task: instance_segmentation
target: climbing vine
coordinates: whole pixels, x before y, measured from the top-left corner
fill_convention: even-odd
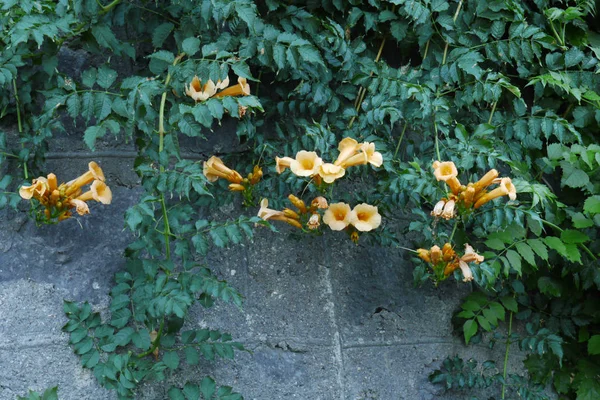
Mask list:
[[[241,306],[243,296],[212,273],[203,260],[211,246],[226,247],[251,237],[255,226],[285,222],[306,234],[329,234],[328,230],[345,231],[351,240],[402,248],[413,261],[416,284],[446,285],[448,279],[471,282],[477,291],[465,298],[453,321],[467,344],[484,341],[505,346],[506,352],[502,373],[476,371],[474,362],[449,358],[431,379],[449,388],[495,387],[500,397],[544,398],[543,386],[566,398],[591,399],[600,396],[600,316],[596,305],[599,299],[600,149],[596,135],[600,122],[600,24],[593,1],[349,0],[300,1],[202,0],[129,1],[47,0],[4,0],[0,7],[0,74],[2,130],[0,134],[0,205],[29,210],[39,223],[85,218],[84,202],[104,198],[95,190],[111,183],[92,176],[88,195],[70,187],[44,168],[44,155],[54,132],[74,129],[92,152],[107,136],[136,144],[135,167],[145,192],[123,219],[136,238],[126,249],[127,267],[115,276],[109,319],[103,319],[86,304],[64,303],[71,343],[84,366],[93,370],[100,383],[126,398],[134,396],[140,381],[161,380],[184,360],[193,365],[199,356],[231,358],[243,346],[221,331],[181,330],[190,307],[196,303],[209,307],[217,298]],[[206,155],[201,162],[184,158],[180,149],[185,138],[204,139],[216,135],[223,126],[235,126],[240,152]],[[218,389],[208,377],[183,388],[210,398],[236,398],[231,389]],[[213,219],[213,209],[227,203],[243,203],[245,215],[225,221]],[[506,370],[514,342],[526,353],[524,376]],[[71,50],[90,57],[82,70],[67,69],[60,60]],[[171,389],[170,398],[181,398],[181,389]],[[401,239],[410,230],[413,244]],[[411,222],[402,224],[404,214],[410,213]]]

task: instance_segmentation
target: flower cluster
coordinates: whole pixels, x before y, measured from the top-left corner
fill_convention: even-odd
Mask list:
[[[209,182],[214,182],[220,178],[223,178],[230,182],[229,189],[231,191],[236,191],[245,192],[253,185],[255,185],[262,179],[263,175],[262,169],[258,166],[254,166],[253,172],[249,173],[244,179],[240,173],[227,167],[219,157],[213,156],[208,160],[203,163],[203,173]]]
[[[109,187],[105,183],[105,178],[102,169],[93,161],[88,164],[89,170],[74,180],[58,185],[56,175],[52,173],[47,175],[47,177],[39,177],[33,180],[31,186],[23,186],[19,189],[19,193],[22,198],[28,200],[33,198],[39,201],[45,207],[44,214],[47,221],[56,218],[60,221],[70,218],[72,214],[70,210],[74,208],[79,215],[89,214],[89,208],[86,202],[92,200],[106,204],[110,204],[112,200],[112,193]],[[91,183],[89,190],[82,193],[82,187]]]
[[[448,219],[455,217],[457,213],[457,208],[461,208],[465,210],[479,208],[484,204],[498,197],[507,195],[512,200],[516,200],[516,189],[510,178],[499,178],[497,170],[493,169],[487,172],[478,182],[462,185],[458,179],[458,170],[453,162],[442,162],[437,161],[433,162],[434,174],[438,181],[444,181],[449,187],[451,191],[447,197],[443,198],[435,205],[431,215]],[[498,187],[488,192],[488,187],[493,184],[498,184]]]
[[[302,230],[304,224],[310,230],[316,230],[320,225],[320,221],[321,217],[317,210],[323,209],[327,209],[328,203],[326,199],[320,196],[315,198],[311,203],[310,207],[307,207],[304,201],[291,194],[287,197],[298,211],[295,211],[289,208],[279,211],[268,208],[268,201],[265,197],[261,202],[261,207],[257,215],[264,220],[276,220],[285,222]]]
[[[205,101],[212,97],[218,98],[226,96],[245,96],[250,95],[250,87],[247,82],[246,78],[238,77],[238,84],[229,86],[229,77],[222,81],[220,80],[215,83],[209,79],[203,86],[198,76],[194,76],[189,86],[185,84],[185,90],[187,95],[197,102]]]
[[[302,150],[297,153],[295,158],[287,157],[280,158],[276,156],[276,171],[280,174],[288,168],[297,176],[314,178],[319,184],[321,180],[327,183],[331,183],[345,175],[345,170],[349,167],[359,165],[365,165],[369,163],[376,167],[381,167],[383,160],[381,153],[375,151],[375,144],[368,142],[359,143],[353,139],[348,137],[339,142],[338,149],[340,153],[337,159],[332,163],[324,163],[322,159],[314,152]]]
[[[461,258],[455,252],[450,243],[445,243],[442,249],[436,245],[429,250],[421,248],[417,249],[417,256],[431,265],[436,275],[446,278],[457,269],[460,268],[463,275],[463,281],[466,282],[473,280],[473,274],[467,263],[474,262],[478,264],[484,261],[484,257],[476,253],[472,247],[468,244],[465,245],[465,252]]]

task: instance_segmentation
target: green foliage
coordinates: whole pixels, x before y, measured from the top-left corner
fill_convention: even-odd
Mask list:
[[[182,389],[173,387],[168,391],[169,399],[172,400],[189,400],[194,399],[206,400],[210,399],[221,400],[242,400],[243,398],[240,394],[233,392],[231,387],[226,386],[222,386],[217,389],[215,381],[211,377],[206,377],[198,384],[194,384],[190,382],[186,383]]]
[[[213,246],[223,248],[252,238],[254,224],[266,224],[255,217],[216,218],[216,208],[234,200],[217,181],[211,185],[203,175],[201,163],[182,157],[179,141],[211,138],[221,126],[234,126],[243,150],[228,159],[242,172],[259,162],[267,172],[276,156],[293,155],[300,150],[316,151],[326,160],[334,160],[341,137],[374,142],[385,160],[382,169],[349,170],[345,178],[358,185],[335,196],[352,204],[365,201],[378,206],[387,226],[370,239],[386,245],[411,246],[398,239],[409,230],[417,248],[448,242],[458,250],[469,242],[486,260],[471,267],[477,291],[466,298],[454,319],[465,342],[517,342],[528,354],[526,362],[533,384],[550,382],[565,398],[597,398],[599,314],[594,306],[600,289],[599,242],[600,210],[600,148],[597,137],[600,120],[600,26],[593,1],[492,1],[396,0],[300,2],[233,0],[110,2],[8,0],[1,5],[0,29],[0,117],[18,128],[18,134],[0,134],[0,169],[11,173],[0,177],[0,206],[20,207],[17,186],[37,175],[48,142],[55,132],[74,129],[91,151],[108,136],[135,143],[138,153],[135,164],[145,192],[126,213],[124,223],[136,236],[126,251],[128,269],[117,276],[108,321],[103,321],[86,306],[66,305],[73,348],[106,386],[130,397],[138,381],[163,378],[183,360],[195,361],[201,352],[197,331],[188,347],[182,348],[172,332],[152,341],[150,333],[171,326],[176,332],[196,300],[208,307],[218,298],[240,306],[243,297],[199,262]],[[496,200],[449,221],[432,219],[428,212],[448,190],[431,175],[431,162],[438,159],[454,161],[462,183],[475,182],[493,167],[512,180],[518,191],[517,201]],[[197,103],[185,94],[194,75],[203,81],[247,78],[252,91],[250,96],[213,98]],[[453,387],[479,387],[477,382],[510,386],[523,398],[536,398],[537,392],[514,375],[510,385],[495,378],[472,378],[474,367],[455,360],[445,368],[454,371],[439,379]],[[264,186],[277,207],[289,193],[315,194],[318,188],[284,174],[265,173]],[[57,60],[66,49],[83,52],[96,62],[84,71],[63,69]],[[513,317],[525,324],[526,334],[499,333]],[[415,280],[421,284],[436,278],[422,265],[415,267]],[[230,356],[223,333],[214,344],[213,355]],[[173,388],[170,397],[195,395],[198,385],[188,384],[188,392]],[[162,350],[160,361],[150,362],[151,348]],[[407,229],[397,228],[406,214],[411,217]],[[122,68],[131,61],[135,69]]]
[[[487,361],[482,364],[482,369],[478,368],[478,362],[472,359],[466,361],[457,356],[446,358],[443,362],[441,368],[433,372],[429,377],[430,382],[444,385],[447,391],[470,389],[481,389],[485,394],[486,398],[494,398],[494,394],[498,394],[501,392],[500,387],[505,383],[510,389],[506,392],[502,392],[502,397],[509,396],[505,398],[516,398],[532,400],[541,400],[550,398],[544,393],[544,387],[540,385],[531,384],[526,377],[514,374],[510,374],[504,379],[503,374],[499,373],[493,361]],[[468,398],[475,400],[479,397],[471,396]]]
[[[46,389],[41,395],[38,393],[31,390],[28,392],[27,397],[17,396],[17,400],[58,400],[58,396],[57,394],[58,388],[57,386]]]

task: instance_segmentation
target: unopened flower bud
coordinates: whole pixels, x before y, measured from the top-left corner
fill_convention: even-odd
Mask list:
[[[294,211],[288,208],[284,208],[283,212],[286,217],[298,220],[300,218],[298,214]]]
[[[285,219],[285,222],[291,225],[300,229],[302,229],[302,226],[298,220],[290,218],[286,218],[288,219]]]
[[[359,235],[357,231],[353,231],[350,236],[350,239],[356,244],[357,244],[359,239]]]
[[[430,251],[422,248],[418,248],[420,249],[417,249],[417,256],[426,262],[430,263],[431,261],[430,255]]]
[[[245,189],[245,188],[243,185],[239,184],[232,183],[234,184],[230,184],[228,187],[230,191],[244,191]]]
[[[306,213],[307,211],[306,205],[305,204],[302,200],[295,196],[291,194],[288,197],[288,198],[293,205],[297,208],[298,208],[301,213]]]
[[[437,264],[440,262],[442,256],[442,252],[438,245],[436,245],[432,247],[430,251],[430,255],[432,264],[436,265]]]

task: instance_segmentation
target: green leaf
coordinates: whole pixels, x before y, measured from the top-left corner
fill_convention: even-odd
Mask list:
[[[100,359],[100,355],[98,351],[96,350],[91,351],[93,352],[89,352],[85,354],[81,357],[81,364],[86,368],[87,368],[91,369],[97,365]]]
[[[465,343],[468,344],[470,340],[477,332],[478,326],[475,320],[468,320],[464,323],[463,328],[464,335],[465,341]]]
[[[591,197],[587,198],[584,204],[584,211],[590,214],[600,214],[600,195],[596,195]]]
[[[199,363],[199,359],[200,359],[198,351],[193,347],[186,347],[184,351],[186,359],[186,362],[190,365],[196,365]]]
[[[593,335],[588,341],[588,353],[591,355],[596,355],[600,354],[600,335]]]
[[[84,133],[84,141],[89,148],[93,151],[95,150],[95,143],[97,139],[103,137],[106,133],[106,127],[99,125],[101,126],[92,126],[88,127]]]
[[[215,391],[216,385],[215,381],[210,377],[205,377],[202,381],[200,385],[200,389],[204,398],[207,399],[211,399],[213,396]]]
[[[186,400],[186,399],[181,390],[177,388],[173,387],[171,387],[168,391],[168,395],[170,400]]]
[[[180,359],[179,358],[178,354],[175,352],[165,352],[163,356],[162,360],[169,369],[174,370],[179,366]]]
[[[152,43],[155,48],[160,48],[163,44],[166,39],[172,31],[174,26],[171,22],[166,22],[153,29],[152,39]]]
[[[85,70],[82,74],[82,84],[87,87],[91,89],[94,85],[96,81],[97,76],[97,72],[96,68],[92,68]]]
[[[562,285],[550,277],[542,277],[538,279],[538,287],[542,293],[555,297],[560,297],[562,293]]]
[[[193,399],[195,400],[200,398],[200,387],[189,382],[185,384],[183,391],[187,399]],[[204,397],[206,398],[204,399],[210,399],[208,398]]]
[[[104,65],[103,65],[98,68],[97,75],[97,84],[101,87],[105,89],[110,88],[115,81],[117,77],[117,72],[111,69]]]
[[[589,241],[589,237],[585,234],[579,231],[575,230],[564,230],[561,234],[561,238],[564,243],[584,243],[588,241]]]
[[[527,262],[534,267],[536,267],[535,257],[531,247],[523,242],[518,242],[515,246],[520,256]]]
[[[569,162],[564,161],[560,163],[563,170],[563,173],[561,181],[561,186],[568,186],[574,188],[579,188],[583,187],[589,183],[589,176],[583,170],[579,169],[574,166]]]
[[[182,51],[186,53],[190,57],[194,55],[199,51],[201,42],[199,38],[193,37],[189,37],[182,41]]]
[[[518,312],[518,304],[516,300],[513,297],[509,296],[505,296],[500,299],[505,308],[513,312],[514,313]]]
[[[519,276],[522,275],[521,258],[521,257],[516,251],[512,250],[508,250],[506,253],[506,257],[509,261],[512,268],[517,272]]]
[[[140,329],[139,331],[134,333],[132,336],[132,341],[134,345],[138,348],[142,350],[147,350],[150,348],[151,344],[151,339],[149,333],[147,329]]]
[[[566,258],[567,254],[566,248],[564,244],[559,238],[551,236],[548,236],[543,239],[547,246],[556,251],[562,256]]]
[[[528,244],[535,253],[541,258],[546,261],[548,260],[548,253],[547,248],[543,241],[540,239],[528,239],[527,242]]]
[[[497,238],[491,238],[493,239],[488,239],[485,243],[485,245],[492,249],[500,251],[505,249],[505,245],[503,241]]]

